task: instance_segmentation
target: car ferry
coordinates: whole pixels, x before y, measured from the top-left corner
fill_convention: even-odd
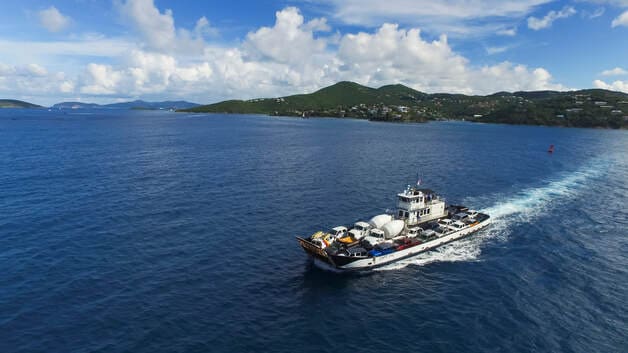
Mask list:
[[[360,221],[355,223],[353,227],[337,226],[328,231],[319,231],[307,238],[297,237],[300,244],[307,254],[314,259],[315,264],[343,271],[354,271],[367,270],[396,262],[437,248],[441,246],[461,239],[489,225],[491,216],[459,205],[447,205],[444,199],[429,189],[408,186],[405,190],[397,195],[397,208],[395,214],[382,214],[372,217],[368,222]]]

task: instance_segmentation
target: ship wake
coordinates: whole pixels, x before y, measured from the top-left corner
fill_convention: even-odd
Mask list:
[[[486,229],[465,239],[441,247],[432,251],[376,269],[377,270],[394,270],[403,268],[409,265],[416,265],[421,266],[432,263],[439,262],[478,261],[481,251],[481,246],[488,240],[506,241],[515,225],[532,221],[549,210],[577,197],[584,190],[591,180],[600,176],[608,167],[608,163],[600,161],[586,165],[576,171],[558,178],[547,180],[543,186],[525,189],[512,196],[508,196],[499,194],[490,196],[490,198],[477,198],[464,200],[467,205],[492,205],[482,209],[480,212],[490,214],[493,223]]]

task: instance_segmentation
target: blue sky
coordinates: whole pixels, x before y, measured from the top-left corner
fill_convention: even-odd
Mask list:
[[[63,1],[5,0],[0,4],[0,98],[22,99],[46,105],[69,100],[104,103],[140,98],[151,100],[180,99],[206,103],[232,98],[265,97],[312,91],[341,80],[349,80],[375,87],[392,83],[402,83],[422,91],[484,94],[502,91],[552,89],[563,90],[597,87],[628,92],[628,0],[580,0],[574,1],[516,0],[388,0],[218,1],[112,0],[67,0]]]

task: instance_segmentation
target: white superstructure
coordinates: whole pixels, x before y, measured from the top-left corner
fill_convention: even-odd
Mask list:
[[[443,200],[431,190],[408,187],[404,192],[397,194],[397,218],[405,221],[407,225],[414,225],[447,216],[445,201]]]

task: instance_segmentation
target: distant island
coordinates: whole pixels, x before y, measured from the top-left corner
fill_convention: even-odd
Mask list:
[[[185,101],[173,101],[151,102],[140,100],[102,105],[93,103],[65,102],[54,104],[51,109],[122,109],[145,110],[174,110],[182,112],[250,114],[261,114],[275,116],[323,117],[353,118],[393,122],[424,122],[436,120],[462,120],[475,122],[575,127],[628,128],[628,94],[600,89],[589,89],[563,92],[555,91],[532,91],[500,92],[485,96],[441,93],[431,94],[421,92],[400,84],[382,86],[376,89],[345,80],[309,94],[302,94],[273,98],[262,98],[247,100],[229,100],[207,105],[201,105]],[[0,108],[44,108],[38,105],[18,100],[0,99]]]
[[[140,100],[135,100],[135,101],[116,103],[101,105],[92,103],[72,102],[64,102],[53,105],[52,108],[59,109],[125,109],[148,110],[160,110],[158,109],[167,110],[178,110],[191,108],[199,106],[199,104],[183,101],[173,101],[151,102]]]
[[[18,100],[4,99],[0,99],[0,108],[42,108],[41,106],[34,104]]]
[[[628,128],[628,94],[600,89],[590,89],[566,92],[550,91],[537,91],[501,92],[484,96],[472,96],[460,94],[427,94],[400,84],[383,86],[377,89],[368,87],[352,82],[343,81],[310,94],[303,94],[274,98],[263,98],[247,100],[229,100],[213,104],[193,107],[179,110],[184,112],[259,114],[283,116],[322,117],[343,117],[396,122],[423,122],[433,120],[464,120],[477,122],[580,127]]]
[[[185,101],[171,101],[151,102],[140,100],[135,100],[135,101],[107,104],[101,105],[101,104],[78,102],[63,102],[55,104],[49,108],[60,109],[122,109],[145,110],[177,110],[193,108],[199,106],[199,104]],[[4,99],[0,99],[0,108],[44,108],[42,106],[18,100]]]

